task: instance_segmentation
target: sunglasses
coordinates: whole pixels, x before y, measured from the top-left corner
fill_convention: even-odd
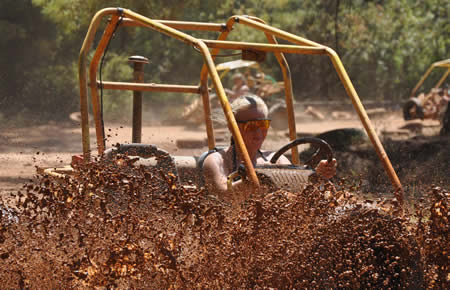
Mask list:
[[[252,120],[242,121],[237,121],[237,123],[242,124],[243,124],[243,130],[246,131],[250,131],[258,129],[267,130],[269,129],[271,120],[269,119],[256,119]]]

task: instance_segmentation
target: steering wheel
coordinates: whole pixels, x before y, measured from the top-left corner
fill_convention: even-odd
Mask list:
[[[277,151],[275,153],[272,157],[270,161],[274,165],[276,163],[280,156],[293,147],[303,144],[312,144],[317,146],[318,148],[316,151],[308,161],[304,162],[304,164],[312,168],[313,168],[321,161],[319,160],[325,159],[329,162],[331,162],[333,158],[333,154],[331,146],[327,142],[322,139],[313,137],[301,137],[303,138],[298,138],[290,142],[282,147]],[[326,158],[322,158],[323,155]]]

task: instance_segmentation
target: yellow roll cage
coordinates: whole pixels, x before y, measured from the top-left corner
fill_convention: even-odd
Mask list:
[[[439,88],[446,79],[448,76],[450,72],[450,59],[446,59],[446,60],[437,61],[430,66],[418,82],[411,92],[410,97],[414,97],[419,88],[421,87],[432,71],[436,68],[447,68],[443,73],[441,77],[437,83],[435,84],[434,89]]]
[[[210,107],[208,88],[208,78],[210,78],[220,102],[233,137],[243,156],[244,163],[251,182],[258,187],[259,182],[237,125],[214,62],[215,57],[221,49],[242,50],[257,52],[273,52],[281,68],[284,82],[290,140],[296,139],[296,127],[294,115],[291,73],[283,53],[328,55],[379,157],[396,191],[396,198],[402,203],[402,186],[357,94],[345,69],[337,53],[330,48],[309,40],[270,26],[257,17],[236,15],[229,17],[225,24],[212,23],[158,20],[150,19],[128,9],[120,8],[106,8],[97,12],[91,22],[80,51],[78,64],[80,91],[80,105],[83,154],[85,161],[90,160],[90,151],[88,105],[88,89],[90,89],[97,144],[98,155],[102,155],[105,149],[98,90],[100,86],[105,89],[172,92],[195,93],[202,95],[208,146],[212,150],[215,146],[215,140]],[[101,84],[97,79],[97,69],[101,58],[114,32],[116,25],[123,26],[136,26],[149,28],[179,40],[193,47],[202,54],[204,62],[200,75],[200,84],[196,86],[188,85],[131,83],[102,81]],[[268,43],[262,43],[227,41],[228,35],[236,24],[241,24],[265,33]],[[87,71],[87,55],[103,17],[110,18],[96,49],[89,66],[89,75]],[[180,30],[209,31],[215,31],[220,33],[216,40],[198,39]],[[293,164],[299,164],[298,150],[295,146],[292,150],[292,159]],[[277,38],[287,41],[293,44],[278,44]]]

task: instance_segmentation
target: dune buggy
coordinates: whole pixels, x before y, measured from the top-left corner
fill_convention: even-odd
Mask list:
[[[408,100],[403,107],[403,115],[405,120],[422,119],[433,119],[438,120],[442,119],[444,113],[447,107],[448,102],[450,98],[447,84],[443,86],[450,72],[450,59],[445,60],[439,61],[432,64],[425,73],[413,89]],[[415,95],[430,75],[432,71],[437,68],[443,68],[444,70],[440,79],[428,93],[422,93]]]
[[[290,69],[284,54],[288,53],[314,55],[328,55],[365,128],[370,139],[398,195],[397,199],[401,201],[401,184],[353,86],[338,55],[330,48],[312,41],[270,26],[260,19],[252,16],[232,16],[224,23],[213,23],[159,20],[150,19],[128,9],[118,8],[105,8],[96,13],[92,20],[80,52],[78,65],[80,92],[80,103],[83,155],[73,158],[73,163],[91,161],[91,149],[89,133],[88,102],[88,91],[90,92],[92,109],[95,125],[97,152],[98,156],[110,156],[121,153],[138,156],[140,163],[150,166],[164,166],[168,172],[172,171],[181,187],[188,182],[200,185],[202,178],[202,161],[208,152],[200,156],[173,156],[155,145],[140,144],[141,134],[141,98],[135,98],[133,114],[133,136],[130,143],[106,149],[102,111],[99,90],[131,90],[135,92],[169,92],[199,94],[202,99],[203,114],[209,150],[216,148],[215,134],[211,112],[209,80],[219,101],[232,135],[243,156],[246,176],[254,186],[259,187],[264,182],[270,182],[278,188],[288,185],[292,187],[303,185],[315,171],[300,165],[297,145],[313,142],[320,146],[328,158],[332,157],[331,152],[323,141],[314,139],[297,139],[293,104],[294,100]],[[283,80],[289,142],[278,151],[276,157],[290,149],[292,153],[292,165],[286,166],[275,165],[255,168],[249,157],[215,64],[215,56],[222,50],[241,50],[243,60],[263,60],[266,53],[273,53],[281,68]],[[203,62],[199,78],[199,85],[142,83],[138,82],[122,82],[98,81],[98,66],[108,44],[118,26],[130,27],[135,26],[147,28],[179,40],[181,45],[193,46],[202,56]],[[235,25],[244,25],[263,32],[267,38],[267,43],[260,43],[226,40]],[[88,54],[102,19],[107,19],[106,27],[90,61],[88,70]],[[183,31],[215,31],[219,34],[216,40],[196,38]],[[55,175],[70,173],[72,167],[68,166],[65,170],[52,169],[46,172]],[[279,44],[277,39],[283,39],[291,44]]]

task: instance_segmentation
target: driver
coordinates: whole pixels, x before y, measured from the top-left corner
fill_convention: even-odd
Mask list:
[[[270,124],[268,117],[268,109],[265,103],[260,97],[251,94],[247,94],[238,98],[230,104],[239,128],[250,158],[254,165],[259,165],[268,164],[274,152],[264,151],[260,149],[267,135]],[[206,157],[203,166],[203,171],[207,190],[211,193],[215,194],[221,199],[234,204],[238,204],[248,198],[252,191],[251,184],[246,181],[240,182],[234,186],[231,192],[227,189],[227,178],[242,162],[241,155],[233,140],[228,148],[212,153]],[[330,163],[325,160],[320,161],[316,168],[316,173],[320,176],[326,179],[333,177],[336,173],[337,162],[334,158]],[[277,164],[292,164],[284,155],[278,159]]]

